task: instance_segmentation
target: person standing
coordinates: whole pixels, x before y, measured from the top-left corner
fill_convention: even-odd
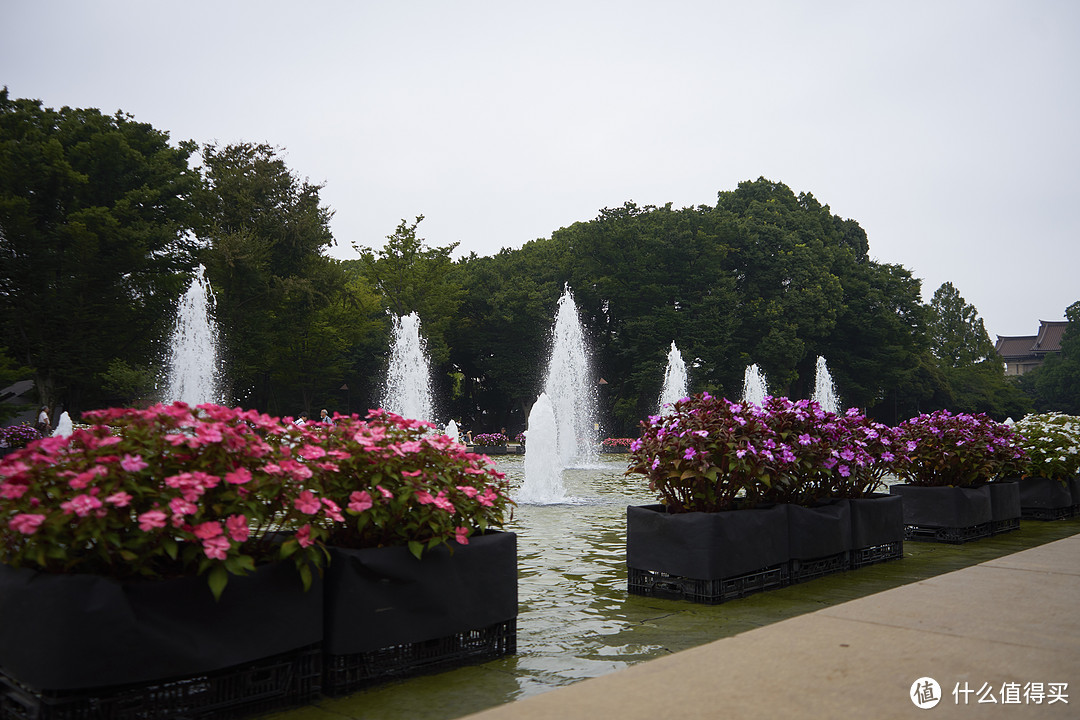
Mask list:
[[[47,437],[51,435],[52,430],[49,415],[49,408],[43,405],[40,409],[35,428],[40,432],[43,437]]]
[[[333,425],[334,423],[327,410],[324,407],[321,412],[319,421],[324,424]]]

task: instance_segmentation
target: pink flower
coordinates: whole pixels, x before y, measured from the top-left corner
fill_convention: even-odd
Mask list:
[[[128,472],[138,472],[150,466],[145,462],[141,456],[137,455],[125,454],[121,460],[120,464],[122,469]]]
[[[227,560],[227,555],[230,545],[228,538],[221,535],[209,538],[203,540],[204,551],[207,557],[212,559]]]
[[[160,528],[164,528],[166,524],[167,516],[163,511],[157,510],[152,510],[142,514],[138,518],[140,525],[140,530],[148,533],[151,529]]]
[[[401,474],[408,477],[415,477],[419,476],[423,474],[423,470],[417,470],[413,471],[402,471]]]
[[[697,452],[693,447],[690,447],[685,450],[683,457],[685,459],[692,459],[696,456]]]
[[[462,545],[466,545],[469,543],[468,538],[469,532],[468,528],[464,527],[456,527],[454,533],[455,531],[455,538],[458,543]]]
[[[227,473],[224,477],[226,483],[237,485],[245,484],[251,480],[252,478],[251,472],[245,467],[240,467]]]
[[[393,493],[387,490],[380,485],[375,486],[380,492],[385,499],[393,499],[394,496]]]
[[[105,501],[117,507],[127,507],[133,498],[130,494],[121,491],[113,494],[105,498]]]
[[[296,539],[302,548],[307,548],[314,544],[314,541],[311,537],[311,525],[305,525],[299,529],[296,534]]]
[[[315,445],[305,445],[297,452],[301,457],[308,460],[312,460],[321,458],[325,456],[326,452],[322,447]]]
[[[194,531],[195,536],[201,539],[206,540],[223,535],[223,530],[219,522],[209,521],[195,526]]]
[[[320,510],[321,504],[310,490],[303,490],[294,502],[295,508],[306,514],[315,514]]]
[[[498,495],[490,485],[485,490],[483,494],[479,499],[480,504],[487,507],[494,507],[493,501],[497,499]]]
[[[34,535],[46,517],[44,514],[32,514],[22,513],[14,516],[9,523],[10,528],[25,535]]]
[[[469,486],[457,486],[457,489],[464,493],[468,498],[474,498],[478,495],[479,491],[475,487]]]
[[[74,497],[71,501],[68,501],[61,504],[61,509],[67,514],[73,513],[80,517],[85,517],[102,506],[102,502],[92,495],[87,494],[83,494]]]
[[[370,494],[366,491],[353,491],[350,496],[350,501],[348,505],[348,509],[357,513],[365,511],[373,506],[373,502]]]
[[[228,536],[234,541],[241,543],[248,539],[250,532],[246,516],[239,514],[235,514],[226,519],[226,525]]]
[[[415,493],[417,499],[420,504],[431,504],[435,502],[434,498],[429,492],[424,490],[420,490]]]
[[[332,500],[324,497],[321,501],[325,509],[325,514],[333,520],[339,522],[344,522],[344,518],[340,511],[340,507]]]
[[[183,498],[172,498],[169,502],[169,506],[174,516],[180,517],[193,514],[197,512],[197,507],[191,502]]]
[[[455,512],[455,508],[451,501],[446,496],[444,491],[440,491],[433,501],[436,507],[451,513]]]

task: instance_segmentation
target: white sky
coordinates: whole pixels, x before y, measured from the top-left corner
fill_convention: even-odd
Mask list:
[[[379,246],[401,220],[426,215],[419,232],[434,247],[459,242],[459,253],[486,255],[536,239],[625,202],[681,207],[715,203],[716,192],[762,176],[808,193],[867,230],[874,259],[905,265],[923,280],[924,299],[947,280],[978,310],[992,336],[1035,334],[1040,319],[1057,320],[1080,295],[1080,3],[1069,0],[915,0],[886,2],[821,0],[620,2],[475,0],[293,1],[0,0],[0,81],[13,96],[40,99],[46,105],[122,110],[182,141],[263,142],[285,149],[290,169],[325,187],[320,196],[334,211],[335,257],[353,257],[352,244]]]

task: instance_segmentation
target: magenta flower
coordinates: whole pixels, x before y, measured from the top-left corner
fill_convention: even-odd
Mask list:
[[[143,460],[142,456],[138,455],[125,454],[121,460],[120,464],[122,469],[128,472],[138,472],[150,466]]]
[[[324,507],[325,514],[333,520],[337,522],[344,522],[345,518],[340,512],[340,508],[333,500],[323,497],[321,501]]]
[[[440,491],[433,501],[436,507],[451,513],[455,512],[455,507],[442,490]]]
[[[157,510],[151,510],[138,516],[140,530],[144,532],[148,532],[153,529],[164,528],[166,525],[167,515],[163,511]]]
[[[127,507],[133,498],[130,494],[121,491],[112,494],[105,498],[105,501],[117,507]]]
[[[81,494],[68,501],[60,504],[61,509],[67,514],[75,514],[80,517],[84,517],[90,514],[98,508],[102,507],[102,502],[92,495],[86,494]]]
[[[244,467],[240,467],[225,474],[224,478],[226,483],[237,485],[245,484],[251,481],[252,475],[250,471]]]
[[[14,516],[9,523],[9,528],[25,535],[32,535],[36,533],[46,516],[42,514],[21,513]]]
[[[469,544],[468,537],[469,533],[469,529],[465,527],[456,527],[454,531],[456,543],[457,542],[462,545],[466,545]]]
[[[417,499],[420,504],[431,504],[435,502],[434,498],[428,491],[424,490],[420,490],[415,493]]]
[[[299,544],[303,548],[311,547],[315,542],[311,535],[312,530],[310,524],[306,524],[296,532],[296,538]]]
[[[367,491],[353,491],[350,496],[350,501],[348,505],[349,510],[359,513],[369,509],[373,506],[373,501],[370,495]]]
[[[244,515],[235,514],[226,519],[226,526],[229,537],[234,541],[241,543],[246,541],[250,535],[250,531],[247,519]]]
[[[203,540],[203,546],[206,556],[211,559],[226,560],[230,544],[228,538],[221,535],[209,538]]]
[[[475,487],[469,486],[457,486],[457,489],[463,493],[470,498],[475,498],[480,493]]]
[[[193,532],[195,536],[203,540],[214,538],[225,534],[219,522],[207,521],[196,525]]]
[[[688,460],[692,459],[696,456],[697,452],[693,447],[688,447],[683,454],[683,458]]]
[[[321,503],[310,490],[304,490],[299,495],[294,502],[294,505],[297,510],[309,515],[317,513],[321,507]]]

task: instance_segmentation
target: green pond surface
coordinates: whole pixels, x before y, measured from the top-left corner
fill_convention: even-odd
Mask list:
[[[958,569],[1080,533],[1080,518],[1050,522],[1023,521],[1019,530],[961,545],[906,542],[903,558],[711,606],[627,594],[625,547],[626,506],[656,502],[639,476],[624,477],[626,455],[615,455],[588,468],[565,470],[564,479],[570,501],[561,505],[518,505],[506,529],[518,535],[519,605],[517,655],[418,677],[390,681],[342,698],[324,698],[310,706],[264,716],[278,720],[323,720],[349,718],[360,720],[443,720],[457,717],[615,671],[631,665],[812,611]],[[521,455],[494,458],[515,489],[523,480],[524,464]]]

